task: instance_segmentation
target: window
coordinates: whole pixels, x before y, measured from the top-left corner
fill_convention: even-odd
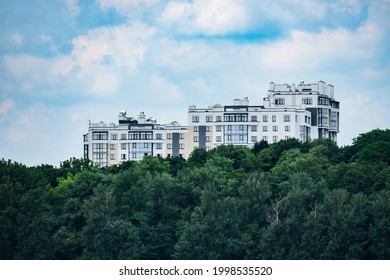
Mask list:
[[[207,132],[211,132],[211,126],[206,126],[206,130]]]
[[[144,148],[148,148],[149,147],[149,143],[144,143]]]
[[[179,136],[180,139],[184,139],[184,134],[182,133],[180,133]]]
[[[172,139],[172,134],[170,133],[167,134],[167,139]]]
[[[285,136],[285,140],[288,140],[290,137],[289,136]]]
[[[157,143],[156,145],[156,149],[162,149],[162,143]]]
[[[251,121],[253,122],[257,122],[257,116],[251,116]]]
[[[217,125],[216,128],[216,129],[217,132],[221,132],[222,130],[222,126],[221,125]]]
[[[283,118],[284,122],[290,122],[291,117],[289,116],[291,115],[284,115]]]
[[[311,105],[312,103],[312,98],[302,98],[302,104],[304,104]]]
[[[244,130],[244,126],[243,125],[239,125],[239,130]]]
[[[275,105],[284,105],[285,103],[285,102],[284,98],[275,98]]]
[[[184,149],[184,144],[179,144],[179,149]]]
[[[268,126],[263,126],[263,131],[266,132],[268,131]]]
[[[222,142],[222,140],[221,136],[217,136],[216,138],[216,142]]]
[[[115,154],[110,154],[110,160],[115,160]]]
[[[230,130],[228,131],[232,130],[232,126],[230,125],[228,125],[227,128],[227,130]]]
[[[83,137],[83,141],[85,141],[83,142],[88,141],[88,134],[84,134]]]
[[[268,115],[263,115],[263,122],[268,122]]]
[[[232,139],[232,135],[227,135],[227,139],[230,140]]]
[[[278,137],[277,136],[273,136],[273,142],[277,142],[278,141]]]
[[[206,122],[213,122],[213,116],[206,116]]]
[[[198,136],[194,136],[193,139],[194,142],[199,142],[199,137]]]
[[[244,140],[244,135],[239,135],[239,140]]]
[[[192,116],[192,122],[199,122],[199,116]]]
[[[199,131],[199,127],[198,126],[194,126],[193,129],[194,132],[198,132]]]
[[[117,140],[117,134],[112,134],[111,136],[111,140]]]
[[[110,144],[110,150],[115,150],[115,144]]]
[[[172,144],[167,144],[167,149],[172,149]]]
[[[251,126],[251,130],[252,132],[256,132],[257,131],[257,127],[258,126],[255,125]]]
[[[276,132],[278,131],[278,126],[273,126],[273,131]]]
[[[211,142],[211,137],[210,136],[206,136],[206,142]]]
[[[156,135],[156,139],[162,139],[162,134],[161,133],[157,133]]]
[[[136,153],[132,153],[132,157],[135,158],[137,157],[137,154]]]
[[[290,131],[290,126],[285,126],[285,131]]]
[[[272,122],[276,122],[276,115],[272,115]]]
[[[251,142],[257,142],[257,136],[251,136]]]
[[[135,143],[133,143],[132,146],[132,148],[137,148],[137,144]]]
[[[263,140],[266,141],[268,141],[268,137],[267,136],[263,136]]]
[[[221,116],[217,116],[216,119],[217,122],[221,122],[222,121],[222,117]]]
[[[122,143],[121,146],[121,147],[122,150],[126,150],[127,148],[127,144],[126,143]]]
[[[107,132],[101,132],[103,133],[95,132],[92,135],[92,139],[95,140],[107,140]]]
[[[126,160],[126,154],[121,154],[121,160]]]
[[[126,138],[126,134],[121,134],[121,140],[125,140]]]

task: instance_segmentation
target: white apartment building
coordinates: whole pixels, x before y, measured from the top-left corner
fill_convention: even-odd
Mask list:
[[[146,155],[151,155],[164,157],[179,156],[187,158],[196,147],[209,150],[223,144],[239,145],[251,147],[258,141],[264,140],[270,143],[274,143],[283,139],[294,138],[304,141],[320,138],[328,138],[336,142],[339,129],[339,102],[334,99],[334,87],[322,81],[317,83],[305,84],[302,80],[299,85],[291,84],[276,84],[271,81],[267,95],[263,100],[262,105],[250,105],[248,98],[234,99],[232,105],[216,105],[205,108],[198,108],[193,105],[188,108],[188,126],[182,126],[176,122],[164,125],[157,124],[155,119],[146,117],[142,111],[137,120],[131,117],[127,117],[125,111],[120,112],[118,125],[113,124],[107,125],[103,123],[90,124],[88,133],[84,135],[84,157],[101,166],[106,166],[120,163],[127,160],[140,160]]]
[[[126,113],[123,109],[119,114],[118,121],[118,125],[112,124],[107,125],[103,122],[89,124],[88,133],[84,134],[84,158],[92,160],[98,166],[103,167],[118,164],[128,160],[141,160],[144,156],[149,155],[160,157],[181,156],[186,158],[190,155],[185,150],[187,138],[187,127],[179,125],[176,121],[166,125],[159,125],[153,117],[146,118],[144,112],[141,112],[137,119],[126,116]]]

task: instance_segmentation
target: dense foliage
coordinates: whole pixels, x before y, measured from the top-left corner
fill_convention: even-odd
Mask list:
[[[244,147],[222,146],[210,151],[195,150],[189,159],[145,157],[141,162],[127,162],[119,166],[99,169],[86,160],[72,159],[63,162],[59,168],[48,165],[30,167],[4,160],[0,161],[0,259],[390,259],[390,130],[375,130],[355,138],[352,146],[340,147],[329,141],[324,140],[302,143],[292,139],[269,145],[265,142],[258,142],[252,150]]]

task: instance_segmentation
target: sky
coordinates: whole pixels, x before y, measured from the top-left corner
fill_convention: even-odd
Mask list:
[[[322,80],[335,86],[335,97],[340,103],[340,130],[338,141],[339,146],[350,145],[355,137],[376,128],[385,129],[390,127],[390,0],[263,0],[84,0],[0,0],[0,158],[9,159],[31,166],[45,164],[57,165],[72,157],[81,158],[83,154],[83,134],[87,132],[89,121],[96,122],[117,123],[119,110],[126,110],[128,116],[137,116],[143,110],[147,116],[155,117],[159,123],[168,123],[175,120],[183,125],[187,125],[187,109],[190,104],[201,108],[216,104],[229,105],[233,99],[248,96],[251,105],[261,105],[271,82],[280,83],[315,83]]]

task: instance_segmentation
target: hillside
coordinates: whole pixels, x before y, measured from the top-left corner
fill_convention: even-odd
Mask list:
[[[162,159],[154,157],[145,157],[141,162],[127,162],[119,166],[99,169],[82,159],[69,159],[58,168],[48,165],[27,167],[22,164],[4,160],[0,161],[0,259],[390,259],[390,130],[378,130],[358,135],[351,146],[339,147],[330,141],[324,140],[302,143],[294,139],[284,140],[272,145],[259,141],[252,150],[244,147],[222,146],[210,151],[195,150],[188,160],[177,158]]]

